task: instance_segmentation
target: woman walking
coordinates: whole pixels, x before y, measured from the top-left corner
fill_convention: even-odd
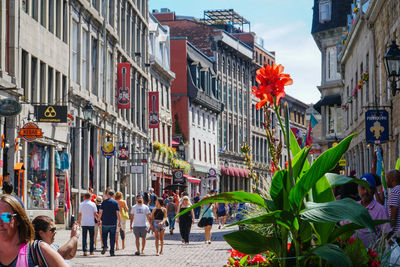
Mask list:
[[[165,207],[163,207],[163,203],[164,203],[162,198],[157,198],[155,202],[156,205],[152,212],[152,215],[151,228],[155,235],[156,256],[157,255],[158,256],[163,253],[163,248],[165,225],[165,223],[167,219],[167,211]],[[159,251],[159,247],[160,245],[160,249]]]
[[[167,206],[167,215],[169,223],[169,226],[170,234],[173,235],[173,232],[175,224],[175,220],[173,219],[176,215],[176,206],[173,200],[173,197],[169,197],[169,202]]]
[[[46,243],[41,241],[33,242],[34,235],[35,233],[32,225],[28,218],[24,209],[18,200],[14,197],[10,195],[2,195],[0,198],[0,266],[7,266],[14,267],[27,266],[31,267],[36,266],[43,266],[47,264],[46,266],[64,267],[68,266],[60,254]]]
[[[218,228],[221,229],[221,224],[223,228],[224,227],[226,220],[228,208],[228,203],[218,203],[217,206],[218,206],[217,213],[217,218],[219,226]]]
[[[177,219],[177,221],[179,224],[180,233],[182,238],[182,243],[189,244],[189,238],[191,227],[191,226],[194,222],[194,213],[193,208],[191,211],[184,214]],[[184,210],[190,207],[191,205],[190,201],[188,196],[184,196],[180,205],[178,209],[178,214],[183,210]]]
[[[117,192],[115,196],[115,199],[118,203],[120,208],[121,220],[121,228],[117,227],[116,234],[116,240],[115,238],[116,246],[116,250],[119,250],[119,235],[121,236],[122,244],[122,249],[125,249],[125,240],[126,226],[126,222],[129,218],[128,208],[126,202],[123,198],[123,196],[122,192]]]
[[[213,221],[216,216],[216,209],[214,205],[215,204],[209,203],[203,206],[203,213],[202,218],[204,218],[204,222],[205,238],[205,243],[210,244],[211,244],[211,238],[212,234],[211,231],[213,223]],[[208,193],[205,197],[206,198],[211,196]]]
[[[103,247],[102,238],[101,239],[102,233],[102,229],[101,225],[100,225],[98,220],[95,219],[94,237],[94,250],[96,250],[97,240],[98,233],[99,233],[101,245],[101,247]],[[102,201],[102,197],[98,196],[97,196],[95,204],[96,204],[97,209],[97,213],[98,215],[101,205]]]

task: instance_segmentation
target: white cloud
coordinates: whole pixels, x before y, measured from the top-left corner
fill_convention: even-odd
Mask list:
[[[252,27],[257,34],[265,40],[264,45],[265,49],[276,52],[276,62],[285,66],[285,73],[289,73],[292,77],[294,81],[293,85],[287,87],[287,93],[296,98],[306,103],[316,103],[320,98],[320,94],[316,86],[320,84],[321,64],[321,54],[314,41],[307,25],[302,21],[300,21],[276,27],[272,25],[256,24]]]

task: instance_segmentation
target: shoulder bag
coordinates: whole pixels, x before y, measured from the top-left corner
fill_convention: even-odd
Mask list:
[[[129,220],[129,215],[127,211],[125,209],[126,205],[124,202],[124,206],[120,207],[121,218],[125,220]]]
[[[48,267],[48,265],[44,257],[40,247],[40,243],[44,241],[40,240],[36,240],[31,243],[31,253],[33,261],[35,267]],[[40,261],[39,261],[39,257],[40,259]],[[39,263],[41,262],[42,264]]]
[[[203,226],[204,228],[205,224],[206,218],[203,217],[204,215],[212,205],[212,204],[208,207],[206,207],[208,208],[204,211],[200,220],[198,223],[198,227],[202,228]]]

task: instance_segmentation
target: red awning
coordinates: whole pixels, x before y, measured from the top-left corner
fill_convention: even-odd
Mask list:
[[[232,173],[232,175],[236,177],[241,177],[241,173],[240,170],[241,170],[240,168],[232,167],[231,167],[233,175]]]
[[[247,175],[251,172],[247,169],[240,168],[234,167],[229,167],[221,166],[221,174],[224,175],[237,177],[246,178],[249,176]]]
[[[186,177],[188,182],[193,183],[199,184],[201,183],[201,179],[193,177],[194,176],[190,176],[185,174],[182,176]]]
[[[179,144],[180,143],[173,140],[172,141],[172,146],[178,146]]]

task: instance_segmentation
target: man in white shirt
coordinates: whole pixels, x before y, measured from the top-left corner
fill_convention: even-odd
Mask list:
[[[83,256],[87,256],[87,233],[89,230],[90,248],[90,255],[94,255],[94,235],[95,217],[97,220],[97,208],[95,204],[91,200],[91,193],[85,193],[84,197],[84,201],[80,204],[79,211],[78,223],[82,228],[83,239],[82,237]]]
[[[147,205],[143,204],[143,198],[141,195],[137,195],[136,200],[137,202],[138,203],[131,208],[130,223],[130,227],[133,231],[135,235],[137,251],[136,250],[135,255],[140,255],[140,238],[142,238],[142,248],[141,253],[144,254],[144,250],[146,241],[146,236],[147,232],[146,225],[146,217],[150,224],[151,217],[151,213],[149,208]],[[134,227],[132,227],[132,224],[134,224]]]

